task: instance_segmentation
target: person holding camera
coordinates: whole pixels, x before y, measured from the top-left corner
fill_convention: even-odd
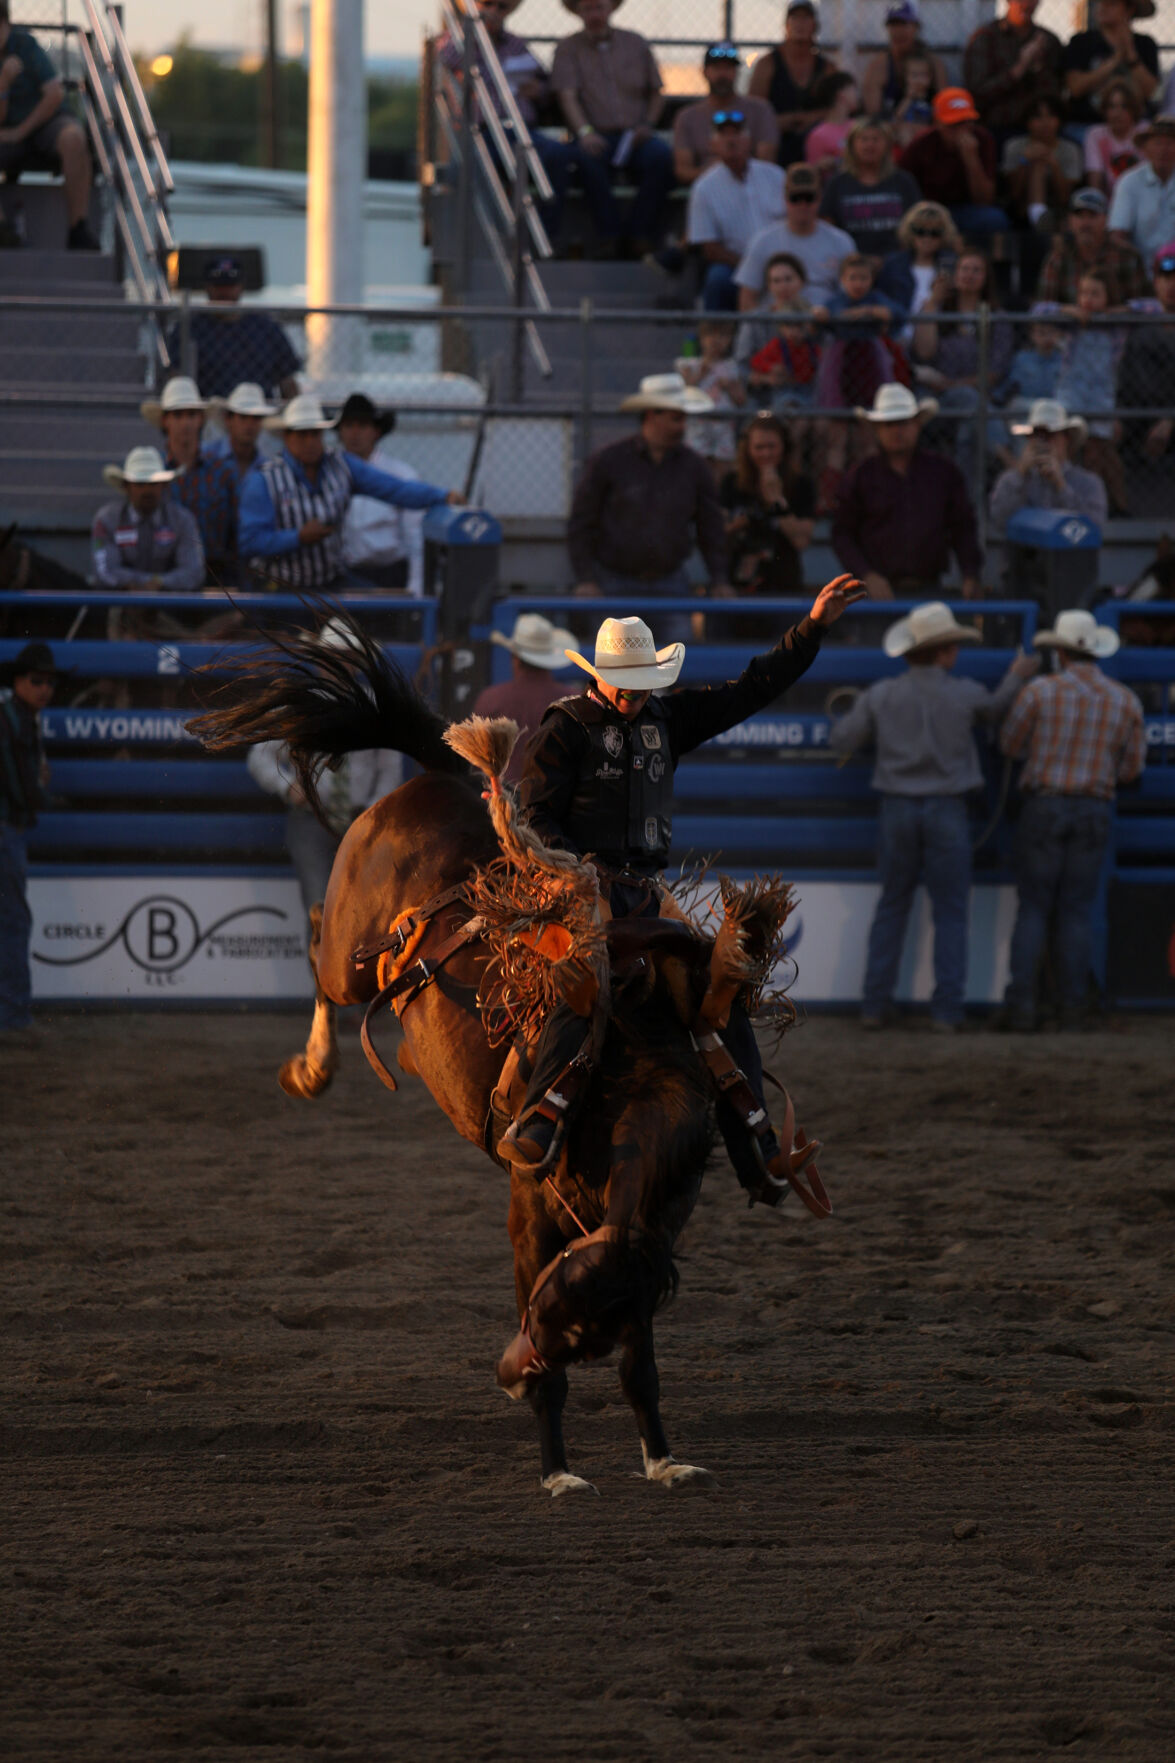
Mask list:
[[[1041,398],[1032,403],[1025,423],[1011,425],[1013,434],[1027,437],[1019,459],[1000,475],[991,493],[989,511],[994,528],[1002,534],[1011,516],[1023,508],[1059,510],[1081,516],[1104,528],[1107,515],[1107,491],[1101,476],[1074,463],[1070,456],[1071,437],[1085,438],[1086,426],[1081,418],[1073,416],[1055,399]]]

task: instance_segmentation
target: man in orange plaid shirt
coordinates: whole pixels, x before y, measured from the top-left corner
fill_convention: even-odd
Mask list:
[[[1010,979],[1006,994],[1007,1026],[1028,1032],[1036,1027],[1036,980],[1055,908],[1059,1026],[1064,1029],[1081,1028],[1090,964],[1093,909],[1110,836],[1116,787],[1139,776],[1146,760],[1142,708],[1134,693],[1106,676],[1096,664],[1118,650],[1119,636],[1084,610],[1061,611],[1052,630],[1037,633],[1033,644],[1057,651],[1058,672],[1028,683],[1001,727],[1000,744],[1004,754],[1025,760],[1020,782],[1025,799],[1016,831],[1018,910],[1010,951]]]

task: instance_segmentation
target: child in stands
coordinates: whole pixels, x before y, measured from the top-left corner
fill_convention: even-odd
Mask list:
[[[1054,396],[1070,410],[1085,416],[1089,431],[1084,450],[1084,464],[1103,478],[1109,497],[1111,514],[1128,515],[1123,467],[1116,444],[1120,437],[1120,425],[1113,420],[1119,364],[1125,345],[1125,327],[1089,321],[1103,319],[1109,309],[1110,289],[1104,273],[1093,268],[1084,272],[1078,281],[1076,306],[1063,309],[1080,320],[1080,324],[1067,332],[1061,348],[1061,365]]]
[[[930,56],[913,55],[906,59],[904,73],[904,88],[892,119],[896,148],[903,148],[933,125],[932,94],[935,72]]]
[[[753,394],[773,415],[786,417],[794,457],[803,460],[810,436],[810,425],[796,416],[814,406],[820,352],[813,322],[828,317],[825,308],[812,308],[806,297],[807,274],[803,263],[791,253],[779,253],[770,258],[766,267],[766,299],[763,305],[740,326],[735,354]]]
[[[819,409],[847,411],[872,404],[877,388],[899,378],[899,365],[905,360],[889,333],[899,325],[905,314],[894,300],[877,290],[874,259],[853,253],[840,264],[838,289],[828,302],[828,320],[822,349],[816,394]],[[821,423],[824,461],[820,477],[820,511],[829,511],[834,503],[855,425],[848,420],[826,419]]]
[[[700,355],[690,358],[682,357],[675,364],[686,382],[705,392],[712,399],[715,409],[737,411],[746,401],[746,391],[740,369],[732,354],[735,337],[735,323],[718,320],[704,320],[696,327]],[[705,416],[691,419],[687,425],[686,440],[688,445],[710,461],[718,474],[735,458],[736,424]]]
[[[813,96],[814,107],[828,112],[824,120],[814,126],[805,137],[804,158],[819,171],[823,182],[840,167],[843,150],[855,118],[861,111],[860,92],[853,76],[843,71],[828,73],[818,84]]]

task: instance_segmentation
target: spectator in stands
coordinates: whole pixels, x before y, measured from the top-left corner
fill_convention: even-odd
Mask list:
[[[792,470],[792,452],[786,427],[775,416],[761,411],[748,423],[739,440],[735,465],[722,479],[718,493],[724,511],[729,552],[731,584],[739,595],[793,596],[803,594],[803,555],[812,541],[816,495],[810,479]],[[749,635],[759,634],[740,624],[739,629]]]
[[[763,98],[737,95],[737,82],[742,64],[740,53],[732,42],[720,42],[710,46],[704,55],[703,72],[709,91],[707,96],[680,109],[675,117],[673,133],[674,169],[677,183],[689,186],[714,160],[713,119],[716,112],[737,109],[743,111],[751,136],[753,157],[774,162],[778,144],[778,125],[772,108]]]
[[[584,29],[558,43],[550,75],[568,123],[578,141],[580,173],[605,255],[617,253],[623,241],[636,258],[651,251],[663,232],[666,200],[674,182],[673,151],[654,133],[663,109],[661,76],[649,42],[636,32],[612,28],[611,19],[621,0],[564,0],[565,6],[579,17]],[[636,184],[636,196],[626,220],[622,218],[612,190],[612,175],[622,169]]]
[[[1063,404],[1054,399],[1044,398],[1035,400],[1024,423],[1012,425],[1012,434],[1027,437],[1018,461],[999,476],[990,496],[990,513],[993,527],[1002,535],[1011,516],[1024,507],[1069,511],[1104,527],[1107,514],[1107,493],[1100,476],[1073,463],[1070,454],[1070,437],[1084,438],[1086,426],[1082,418],[1070,416]]]
[[[897,120],[898,114],[908,97],[908,69],[911,61],[923,62],[929,65],[930,77],[922,101],[933,98],[935,93],[949,84],[948,74],[941,58],[931,52],[921,36],[920,15],[913,0],[897,0],[886,8],[885,25],[889,48],[873,53],[866,62],[862,79],[863,108],[866,116]]]
[[[746,403],[746,388],[741,371],[732,353],[735,336],[735,323],[715,320],[703,320],[696,328],[701,355],[690,358],[679,358],[675,366],[688,386],[698,387],[709,397],[714,411],[725,410],[734,415]],[[688,421],[685,438],[687,446],[711,461],[717,472],[720,464],[732,460],[735,452],[736,424],[698,416]]]
[[[785,213],[784,174],[777,165],[752,157],[752,139],[745,114],[739,107],[714,113],[712,151],[715,162],[696,181],[690,190],[687,225],[687,242],[701,250],[706,266],[702,292],[703,307],[709,311],[734,311],[738,299],[733,275],[752,239],[765,228],[783,219]]]
[[[1013,214],[1031,227],[1052,230],[1065,214],[1071,193],[1083,176],[1082,151],[1074,142],[1062,137],[1063,106],[1056,96],[1046,93],[1036,99],[1026,122],[1027,133],[1014,135],[1005,140],[1000,166],[1006,180]]]
[[[961,471],[948,459],[918,446],[921,429],[938,408],[932,399],[919,400],[901,384],[888,384],[878,389],[872,410],[856,412],[873,426],[881,451],[856,463],[842,483],[832,523],[832,546],[845,568],[855,572],[873,599],[937,595],[953,551],[962,574],[962,593],[969,598],[977,596],[982,558],[975,513]]]
[[[901,150],[933,126],[934,62],[932,56],[909,57],[905,65],[905,88],[891,119],[896,149]]]
[[[1141,106],[1147,105],[1158,85],[1159,71],[1158,45],[1150,36],[1132,31],[1132,21],[1154,15],[1154,0],[1095,0],[1092,10],[1096,26],[1074,35],[1065,48],[1061,62],[1071,122],[1087,125],[1100,121],[1098,107],[1108,86],[1113,80],[1125,80],[1132,88]]]
[[[775,416],[787,416],[792,425],[791,440],[798,454],[803,452],[808,436],[808,423],[794,421],[796,412],[814,408],[820,352],[813,321],[816,316],[806,297],[806,272],[801,260],[786,251],[769,258],[766,268],[766,300],[740,324],[734,357],[746,375],[748,386]],[[827,317],[826,309],[820,308],[819,318]]]
[[[1040,0],[1009,0],[1005,16],[981,26],[968,40],[963,61],[963,83],[974,99],[981,120],[999,143],[1025,130],[1040,97],[1060,97],[1063,49],[1060,40],[1050,31],[1034,23]]]
[[[934,291],[941,300],[949,290],[950,278],[963,242],[947,210],[936,202],[920,201],[905,212],[897,229],[897,249],[885,258],[877,283],[879,290],[889,295],[912,317],[921,311]]]
[[[945,602],[931,601],[889,627],[882,641],[887,656],[907,661],[904,673],[876,681],[858,696],[850,712],[833,721],[829,742],[834,752],[846,757],[865,745],[877,750],[871,786],[879,794],[878,855],[881,890],[870,929],[861,1020],[863,1029],[882,1030],[890,1020],[910,910],[918,884],[924,884],[931,901],[934,926],[934,988],[930,1009],[931,1030],[953,1034],[963,1028],[971,865],[968,795],[983,784],[974,735],[976,721],[995,726],[1002,720],[1024,681],[1040,667],[1038,658],[1018,654],[994,693],[975,680],[953,676],[961,644],[981,641],[977,629],[959,624]]]
[[[424,593],[424,558],[423,513],[362,494],[353,495],[342,527],[343,559],[346,568],[377,587],[406,591],[418,598]],[[386,443],[397,422],[393,411],[381,411],[362,392],[349,395],[334,426],[343,452],[403,481],[420,482],[417,472]]]
[[[1108,222],[1112,238],[1121,245],[1133,245],[1147,262],[1175,231],[1175,116],[1165,115],[1140,124],[1137,137],[1142,147],[1145,162],[1126,172],[1115,187]]]
[[[491,632],[491,642],[508,650],[511,656],[511,679],[486,686],[474,702],[472,714],[487,717],[507,717],[519,725],[519,737],[504,775],[508,782],[519,783],[524,769],[530,732],[537,727],[549,705],[575,689],[553,677],[558,671],[575,665],[568,661],[567,650],[575,647],[578,640],[570,630],[554,626],[546,617],[536,613],[519,613],[509,638],[499,631]]]
[[[398,478],[342,450],[326,452],[324,436],[332,426],[316,396],[302,393],[277,416],[267,419],[266,425],[282,435],[283,451],[277,458],[266,460],[243,481],[241,501],[241,551],[252,567],[285,588],[316,591],[347,586],[366,587],[372,584],[348,571],[344,562],[342,531],[352,498],[357,492],[403,508],[418,509],[462,501],[460,495],[426,483]]]
[[[297,374],[301,364],[281,325],[268,314],[241,305],[245,277],[239,260],[229,255],[209,260],[204,277],[208,306],[193,310],[190,317],[190,341],[195,353],[195,380],[204,399],[227,396],[234,386],[246,380],[260,385],[266,397],[291,398],[297,391]],[[177,323],[168,333],[166,341],[172,365],[181,366],[182,342],[181,327]]]
[[[522,0],[477,0],[478,14],[495,49],[503,75],[551,185],[554,200],[542,206],[542,215],[550,240],[557,241],[568,187],[581,158],[576,144],[557,140],[537,127],[541,108],[551,100],[550,78],[523,38],[506,29],[506,19],[516,11]],[[510,117],[485,69],[476,39],[472,50],[474,64],[482,74],[483,86],[508,138],[512,133]],[[459,85],[463,75],[463,51],[445,31],[437,45],[437,55]],[[497,149],[491,134],[486,135],[487,144],[496,157]]]
[[[265,456],[261,448],[263,419],[276,414],[274,407],[267,403],[258,384],[245,381],[234,388],[227,399],[213,398],[209,400],[209,411],[219,416],[225,431],[223,435],[207,441],[204,450],[207,457],[223,461],[229,465],[239,482]]]
[[[825,119],[807,133],[804,148],[804,161],[816,168],[824,184],[840,168],[844,148],[861,109],[860,92],[854,77],[845,71],[837,70],[825,76],[817,89],[816,99],[825,113]]]
[[[889,332],[902,315],[895,302],[876,291],[874,260],[856,253],[842,262],[839,287],[828,303],[829,322],[823,334],[816,400],[821,410],[852,410],[862,398],[871,400],[879,386],[897,380],[896,359]],[[831,512],[853,434],[850,421],[822,418],[819,425],[824,461],[819,482],[818,513]]]
[[[1039,301],[1030,309],[1027,345],[1015,351],[1005,379],[993,391],[993,401],[1002,408],[1026,412],[1033,401],[1044,398],[1054,399],[1061,366],[1062,331],[1054,321],[1062,311],[1056,303]]]
[[[625,399],[621,409],[640,415],[639,433],[598,449],[586,463],[574,493],[566,531],[577,594],[630,596],[644,600],[691,593],[685,565],[696,542],[706,565],[712,592],[727,592],[725,527],[714,481],[708,463],[684,443],[687,416],[711,407],[710,399],[675,373],[645,376],[637,393]],[[664,621],[675,632],[689,629],[689,619],[679,614]]]
[[[9,0],[0,0],[0,173],[18,173],[30,159],[43,154],[57,160],[63,177],[67,219],[67,249],[98,251],[101,245],[91,230],[88,219],[92,182],[90,151],[85,131],[66,105],[64,84],[44,49],[30,31],[11,25]]]
[[[50,703],[60,674],[50,647],[42,642],[30,642],[0,669],[0,987],[0,1036],[6,1039],[25,1036],[33,1026],[31,1011],[31,981],[28,952],[32,923],[27,897],[27,834],[45,805],[49,774],[42,741],[41,716]]]
[[[363,749],[345,755],[340,763],[325,772],[320,788],[327,821],[326,826],[306,803],[284,744],[274,741],[256,744],[245,759],[251,776],[261,789],[280,798],[287,807],[285,834],[287,850],[296,873],[305,912],[324,900],[338,845],[355,816],[393,791],[403,782],[403,762],[400,754],[390,749]],[[342,619],[328,621],[317,637],[323,648],[345,650],[353,646],[349,628]]]
[[[1058,613],[1053,629],[1036,633],[1034,646],[1054,650],[1060,671],[1030,683],[1010,712],[1000,734],[1004,754],[1025,760],[1020,778],[1022,804],[1014,844],[1019,906],[1010,949],[1010,978],[1006,993],[1006,1026],[1017,1031],[1033,1031],[1037,1022],[1037,981],[1052,918],[1055,922],[1056,984],[1059,1028],[1083,1028],[1090,975],[1093,911],[1110,836],[1116,786],[1140,776],[1146,760],[1142,709],[1134,692],[1105,676],[1096,663],[1116,653],[1119,635],[1082,609]]]
[[[748,312],[762,300],[768,260],[783,252],[799,258],[807,273],[807,296],[814,307],[824,307],[836,288],[840,263],[856,249],[848,233],[819,219],[820,179],[813,166],[794,164],[787,170],[785,215],[784,220],[767,227],[753,237],[733,277],[739,289],[739,310]]]
[[[1125,410],[1175,404],[1175,238],[1157,252],[1151,264],[1155,298],[1133,302],[1134,309],[1161,315],[1167,322],[1130,327],[1119,375],[1118,406]],[[1168,454],[1175,439],[1175,421],[1162,417],[1124,422],[1124,447],[1130,453],[1156,462]]]
[[[937,393],[943,418],[939,428],[946,429],[948,420],[957,419],[954,438],[956,457],[965,473],[972,469],[976,439],[972,417],[980,402],[979,387],[983,363],[977,318],[982,305],[997,307],[988,259],[979,248],[965,248],[958,258],[947,290],[933,289],[914,328],[913,350],[916,380]],[[989,394],[1005,378],[1011,363],[1015,336],[1011,324],[996,318],[989,328],[986,377]],[[1000,419],[989,418],[988,443],[993,452],[1007,445],[1007,437]],[[940,314],[950,322],[932,322],[933,314]]]
[[[144,589],[154,591],[193,591],[205,585],[205,559],[196,518],[175,499],[171,489],[178,472],[166,466],[157,448],[139,447],[130,450],[123,465],[107,465],[102,473],[106,483],[119,492],[118,499],[99,508],[92,525],[92,577],[99,586],[111,589]]]
[[[948,208],[959,231],[980,235],[1008,230],[1007,215],[996,204],[997,149],[993,135],[978,122],[978,113],[970,93],[959,87],[947,87],[936,95],[933,106],[935,126],[904,149],[898,164],[915,179],[924,197]]]
[[[1078,280],[1085,271],[1096,269],[1108,279],[1111,308],[1119,307],[1145,295],[1147,283],[1143,260],[1129,240],[1119,240],[1107,234],[1108,199],[1100,190],[1079,189],[1070,197],[1067,229],[1055,239],[1041,272],[1037,292],[1040,300],[1065,305],[1076,304]]]
[[[894,167],[892,134],[887,125],[863,117],[852,125],[844,148],[843,169],[833,175],[826,185],[820,207],[820,216],[853,237],[857,251],[874,257],[878,264],[897,247],[897,231],[903,216],[919,199],[919,187],[909,173]]]
[[[236,473],[225,460],[203,450],[202,437],[207,407],[192,380],[181,376],[167,382],[159,399],[145,400],[139,408],[145,420],[162,431],[166,444],[165,464],[177,474],[173,495],[194,517],[199,529],[206,567],[212,580],[219,585],[234,585],[238,575],[237,535],[238,485]]]
[[[780,122],[779,161],[785,168],[802,159],[806,133],[825,118],[815,96],[822,79],[836,67],[835,59],[817,49],[818,17],[814,0],[787,0],[783,41],[754,62],[749,83],[749,94],[767,100]]]
[[[1081,405],[1088,432],[1082,457],[1085,464],[1098,475],[1108,491],[1111,512],[1122,517],[1129,514],[1123,467],[1116,442],[1120,439],[1119,425],[1113,420],[1119,369],[1126,339],[1126,327],[1106,322],[1109,294],[1105,277],[1094,269],[1080,276],[1077,305],[1068,311],[1082,322],[1065,332],[1062,345],[1062,365],[1057,384],[1057,399],[1065,406]]]
[[[1142,117],[1142,106],[1132,87],[1123,81],[1115,81],[1105,89],[1102,102],[1103,121],[1088,128],[1084,143],[1084,164],[1088,183],[1111,196],[1124,173],[1142,162],[1142,151],[1137,139]]]

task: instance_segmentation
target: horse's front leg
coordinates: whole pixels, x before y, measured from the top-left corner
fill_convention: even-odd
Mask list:
[[[646,1325],[633,1331],[624,1347],[619,1366],[621,1387],[635,1414],[640,1435],[645,1476],[647,1480],[669,1486],[706,1483],[711,1480],[709,1472],[699,1466],[677,1462],[671,1453],[660,1415],[659,1400],[659,1379],[655,1359],[652,1326]]]
[[[574,1491],[599,1491],[589,1482],[569,1471],[562,1427],[562,1415],[568,1392],[568,1379],[565,1370],[555,1369],[542,1373],[528,1393],[530,1404],[538,1422],[540,1439],[543,1488],[555,1497]]]

